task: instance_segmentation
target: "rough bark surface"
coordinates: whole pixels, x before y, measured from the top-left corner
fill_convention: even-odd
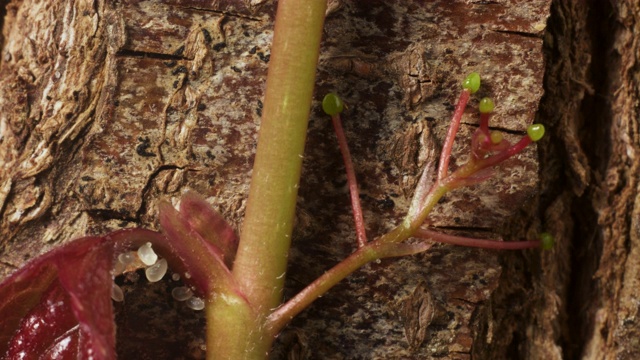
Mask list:
[[[544,228],[558,237],[558,246],[550,253],[534,251],[504,253],[437,245],[424,255],[372,264],[348,278],[296,319],[282,335],[272,357],[321,359],[470,358],[637,358],[637,241],[637,197],[638,39],[640,8],[631,0],[589,7],[556,0],[549,28],[550,0],[454,1],[341,1],[330,2],[318,75],[317,100],[327,91],[338,91],[350,106],[343,117],[362,189],[363,206],[370,236],[383,233],[402,218],[421,168],[438,152],[464,76],[471,71],[481,72],[485,86],[472,102],[491,95],[498,106],[492,124],[516,139],[537,115],[552,131],[540,148],[542,196],[538,196],[538,154],[534,146],[500,168],[492,181],[447,196],[430,219],[430,226],[487,237],[531,238]],[[275,6],[272,1],[22,1],[6,4],[0,70],[0,276],[4,276],[30,258],[81,235],[98,234],[125,227],[157,228],[155,202],[162,197],[177,200],[182,190],[193,189],[205,195],[235,226],[241,223],[260,116]],[[312,112],[286,296],[290,296],[352,251],[355,240],[341,160],[330,124],[315,102]],[[125,302],[117,305],[119,352],[123,358],[203,358],[202,315],[189,311],[166,295],[177,284],[169,280],[152,286],[132,276],[117,281],[127,286]],[[454,154],[456,164],[461,164],[478,117],[469,106]],[[610,60],[590,60],[596,49],[612,56]],[[549,60],[545,72],[543,39]],[[597,31],[616,30],[610,37]],[[602,21],[607,10],[613,18]]]
[[[478,358],[573,359],[637,359],[640,355],[638,314],[640,293],[638,281],[638,220],[638,163],[636,156],[640,144],[638,135],[640,70],[638,59],[640,48],[637,35],[640,30],[640,6],[636,1],[586,2],[554,1],[545,40],[547,60],[545,79],[545,95],[540,104],[539,118],[552,130],[550,136],[540,144],[541,176],[540,218],[558,240],[555,250],[534,261],[541,269],[530,277],[517,270],[522,264],[506,260],[503,274],[510,273],[493,294],[492,307],[482,322],[489,329],[496,329],[493,344],[481,344]],[[515,304],[522,310],[519,314],[511,308],[498,309],[506,304]],[[518,285],[532,278],[528,291]]]
[[[595,228],[596,236],[591,246],[597,250],[597,267],[590,291],[594,296],[583,321],[591,325],[587,334],[584,355],[589,358],[624,359],[637,359],[640,355],[640,308],[639,304],[640,294],[639,272],[640,268],[640,195],[639,186],[640,162],[637,157],[640,146],[639,122],[640,118],[640,42],[638,36],[640,29],[640,4],[635,1],[620,1],[603,8],[612,16],[601,26],[611,35],[603,37],[608,45],[594,49],[606,55],[600,65],[606,77],[598,78],[599,94],[605,94],[606,100],[599,110],[604,131],[594,138],[594,142],[603,141],[607,147],[598,147],[591,166],[597,169],[598,181],[594,181],[591,200],[598,224]]]

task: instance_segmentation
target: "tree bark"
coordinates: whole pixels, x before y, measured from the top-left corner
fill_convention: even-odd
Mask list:
[[[346,100],[345,125],[360,182],[367,230],[371,236],[383,233],[403,218],[422,167],[437,155],[463,78],[469,71],[481,72],[484,87],[472,103],[491,95],[498,106],[491,124],[517,138],[534,119],[547,125],[550,136],[501,168],[488,183],[447,195],[428,224],[448,231],[508,239],[532,238],[543,229],[556,235],[558,245],[550,252],[531,251],[503,253],[438,245],[423,255],[375,263],[354,274],[309,308],[282,333],[273,358],[408,358],[637,359],[640,349],[637,339],[638,197],[638,42],[640,7],[632,0],[578,4],[568,0],[432,1],[380,1],[344,0],[330,2],[304,163],[297,221],[285,296],[291,296],[353,250],[355,236],[340,157],[330,124],[317,105],[325,92],[336,91]],[[269,54],[275,5],[270,1],[79,1],[21,0],[6,4],[0,62],[0,278],[29,259],[81,235],[100,234],[127,227],[157,228],[155,203],[161,198],[178,199],[182,190],[193,189],[203,194],[237,227],[242,221]],[[125,286],[126,302],[117,304],[118,351],[122,358],[203,358],[203,315],[186,309],[167,295],[178,283],[169,279],[152,286],[132,276],[117,280]],[[461,163],[479,116],[468,108],[453,156]]]
[[[640,8],[635,1],[596,2],[580,3],[562,0],[554,1],[545,39],[546,66],[545,95],[540,104],[539,118],[552,130],[550,136],[541,145],[541,179],[540,216],[549,231],[556,235],[558,242],[553,252],[546,253],[536,262],[540,267],[527,290],[519,286],[525,278],[516,271],[522,264],[508,262],[510,278],[502,282],[493,296],[492,310],[484,322],[489,329],[499,328],[492,336],[500,341],[481,347],[480,358],[573,359],[637,359],[640,353],[638,340],[637,305],[640,289],[637,282],[638,254],[638,240],[637,231],[638,163],[634,158],[638,148],[638,40]],[[510,308],[498,309],[498,305],[526,304],[518,316]]]

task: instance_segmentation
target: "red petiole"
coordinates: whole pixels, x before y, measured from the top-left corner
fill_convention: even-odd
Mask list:
[[[336,114],[331,116],[335,132],[338,140],[339,146],[345,166],[353,213],[357,238],[357,243],[359,248],[364,246],[368,243],[362,209],[359,196],[359,192],[354,168],[347,142],[341,122],[340,114]]]

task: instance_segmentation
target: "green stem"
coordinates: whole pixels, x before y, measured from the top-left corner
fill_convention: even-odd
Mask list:
[[[206,310],[207,324],[207,359],[264,359],[271,346],[272,338],[264,336],[262,323],[246,300],[233,292],[227,291],[211,294],[207,300]]]
[[[246,301],[231,301],[222,296],[210,295],[207,322],[216,325],[208,327],[207,346],[213,350],[208,353],[208,359],[265,359],[272,340],[262,335],[262,326],[270,310],[280,304],[294,215],[304,147],[327,0],[280,0],[278,4],[264,103],[263,114],[246,211],[239,244],[232,272],[237,283],[239,292],[245,296]]]

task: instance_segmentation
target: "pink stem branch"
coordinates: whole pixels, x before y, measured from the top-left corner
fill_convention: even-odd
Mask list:
[[[533,240],[509,242],[475,238],[463,237],[439,233],[431,230],[420,228],[413,235],[420,238],[438,242],[462,246],[488,249],[511,250],[518,250],[532,248],[537,248],[541,246],[540,240]]]
[[[345,135],[341,123],[340,115],[338,114],[332,116],[332,120],[336,135],[337,135],[339,146],[343,159],[345,165],[354,219],[356,231],[358,248],[361,248],[367,244],[367,239],[362,209],[359,196],[359,192],[356,177],[352,160]]]
[[[494,155],[478,161],[478,165],[480,166],[480,169],[489,167],[494,166],[515,155],[521,152],[525,148],[532,142],[531,138],[526,134],[519,142],[504,150]]]
[[[288,322],[308,306],[315,300],[330,289],[336,284],[343,279],[367,263],[380,257],[372,248],[376,243],[372,243],[360,248],[348,257],[324,273],[292,298],[271,313],[267,318],[266,327],[268,332],[275,337]]]
[[[438,180],[444,179],[447,175],[449,162],[454,141],[460,125],[461,119],[467,104],[470,97],[470,92],[468,89],[464,89],[461,93],[459,100],[452,118],[441,154],[438,169]]]

